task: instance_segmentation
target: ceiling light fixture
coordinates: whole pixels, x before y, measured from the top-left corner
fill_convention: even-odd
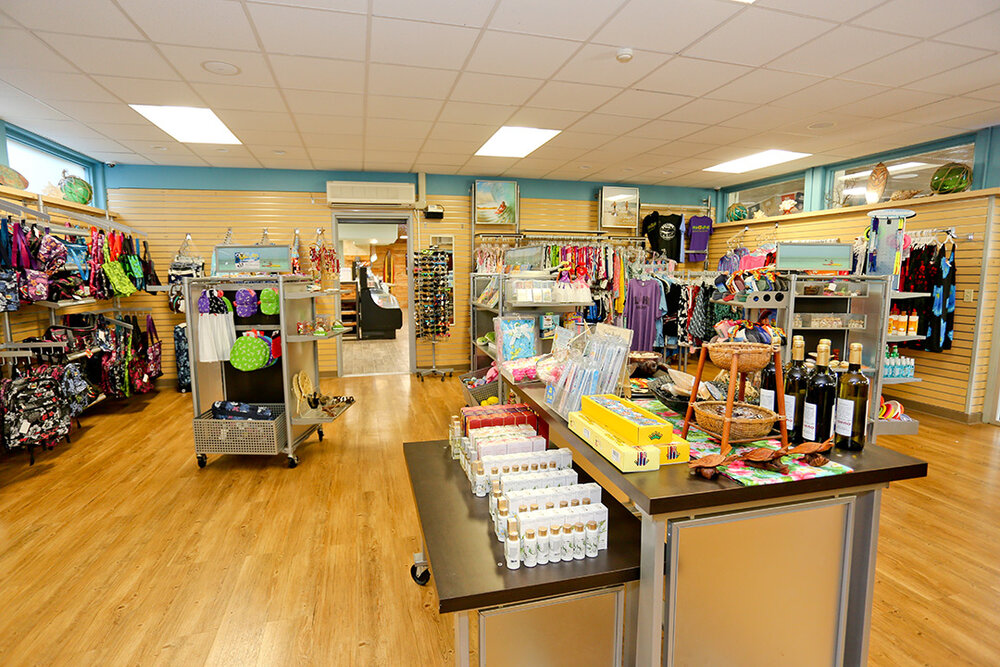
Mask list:
[[[130,107],[178,141],[184,143],[235,144],[241,144],[240,140],[233,134],[211,109],[194,107],[143,105],[129,104]]]
[[[813,154],[772,149],[721,163],[703,170],[704,171],[730,173],[743,173],[810,156]]]
[[[286,153],[286,151],[282,150],[275,150],[272,152],[276,155],[285,155]]]
[[[151,147],[155,150],[162,151],[166,151],[168,147],[156,145],[158,146],[156,146]]]
[[[816,130],[829,128],[832,127],[837,123],[830,121],[820,121],[809,124],[806,129]]]
[[[526,127],[502,126],[483,145],[474,155],[479,156],[523,158],[560,133],[560,130],[544,129]]]
[[[201,67],[207,71],[214,74],[224,76],[234,76],[241,73],[241,69],[236,65],[223,61],[210,60],[202,62]]]
[[[588,170],[592,169],[591,165],[589,165],[583,164],[585,165],[581,165],[578,167],[582,170]]]
[[[931,166],[930,164],[921,162],[906,162],[888,166],[887,169],[890,173],[894,173],[904,171],[908,171],[925,168]],[[838,178],[841,180],[845,180],[865,177],[871,174],[872,169],[842,175]]]
[[[616,60],[621,63],[627,63],[633,60],[634,56],[634,53],[632,49],[627,47],[619,48],[616,54]]]

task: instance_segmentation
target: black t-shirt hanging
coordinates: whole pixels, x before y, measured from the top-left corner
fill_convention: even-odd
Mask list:
[[[676,214],[666,215],[659,215],[656,211],[644,217],[642,227],[653,250],[661,252],[669,259],[680,261],[681,231],[682,217]]]

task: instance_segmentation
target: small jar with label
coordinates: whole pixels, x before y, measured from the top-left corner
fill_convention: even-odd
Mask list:
[[[573,528],[573,538],[572,542],[573,546],[573,558],[580,561],[586,557],[585,540],[585,528],[583,523],[576,523]]]
[[[563,540],[562,539],[561,558],[564,561],[570,561],[574,559],[574,554],[575,550],[574,545],[574,535],[573,524],[565,523],[562,528]],[[582,546],[582,534],[581,536],[581,548]]]
[[[504,546],[506,563],[507,569],[519,569],[521,563],[520,556],[520,540],[516,530],[508,535]]]
[[[561,526],[557,524],[552,524],[549,530],[550,545],[549,558],[549,562],[560,562],[562,559],[562,539]]]
[[[488,491],[487,484],[487,478],[482,460],[476,462],[473,478],[473,492],[476,497],[485,497]]]
[[[534,529],[526,529],[525,536],[521,543],[522,561],[526,567],[534,567],[537,563],[537,540]]]
[[[592,520],[587,522],[585,527],[584,538],[585,552],[587,558],[598,557],[599,540],[598,527],[596,521]]]
[[[536,540],[537,542],[537,564],[542,565],[547,564],[550,559],[550,542],[547,528],[543,526],[538,528]]]

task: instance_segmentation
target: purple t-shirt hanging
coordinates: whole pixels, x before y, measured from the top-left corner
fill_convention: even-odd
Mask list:
[[[657,280],[641,280],[633,279],[628,282],[625,307],[626,326],[633,331],[631,350],[636,351],[653,351],[657,327],[662,327],[659,320],[662,316],[661,305],[663,298],[662,284]]]
[[[709,240],[713,230],[713,223],[711,218],[706,216],[694,216],[688,219],[686,227],[686,236],[688,243],[686,261],[693,262],[700,262],[706,259]]]

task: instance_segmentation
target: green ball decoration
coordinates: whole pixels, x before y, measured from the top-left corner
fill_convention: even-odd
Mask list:
[[[63,177],[58,184],[65,200],[83,204],[89,204],[93,197],[93,190],[90,184],[78,177],[70,175],[65,171],[63,171]]]
[[[734,203],[727,208],[725,216],[727,221],[732,222],[746,220],[749,216],[748,210],[746,206],[740,203]]]
[[[971,187],[972,179],[972,168],[962,163],[952,162],[939,167],[933,174],[930,181],[930,189],[937,194],[944,194],[962,192],[967,190]]]

